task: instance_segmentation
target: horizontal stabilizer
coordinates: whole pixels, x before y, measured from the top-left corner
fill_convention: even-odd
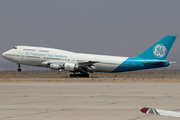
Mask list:
[[[176,63],[176,61],[171,61],[170,64],[172,64]]]
[[[180,117],[180,112],[165,110],[160,109],[150,108],[145,107],[140,110],[140,111],[144,113],[153,114],[166,116],[179,117]]]
[[[159,65],[167,63],[167,61],[161,61],[157,62],[143,62],[144,65]]]

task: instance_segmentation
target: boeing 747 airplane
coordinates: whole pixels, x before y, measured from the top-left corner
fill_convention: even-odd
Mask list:
[[[54,70],[59,70],[59,72],[62,68],[63,70],[73,72],[73,74],[70,74],[70,77],[89,77],[88,71],[89,72],[110,72],[112,73],[117,72],[121,72],[138,70],[154,68],[165,67],[169,66],[170,62],[167,60],[165,60],[176,38],[177,37],[172,35],[168,35],[166,36],[136,57],[129,57],[111,56],[103,55],[91,54],[77,53],[58,49],[42,47],[24,46],[16,46],[9,50],[3,53],[2,56],[6,59],[12,62],[17,63],[18,67],[17,71],[21,73],[21,64],[26,65],[32,66],[47,67]],[[78,74],[75,73],[80,73]]]

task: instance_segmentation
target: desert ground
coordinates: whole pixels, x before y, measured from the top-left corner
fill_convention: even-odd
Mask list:
[[[179,101],[180,97],[180,83],[174,82],[0,82],[0,120],[179,120],[179,118],[165,116],[146,114],[140,112],[140,109],[144,107],[149,107],[176,111],[180,111]]]
[[[130,72],[114,73],[90,73],[90,77],[88,78],[70,78],[69,76],[70,72],[64,72],[60,73],[55,71],[47,72],[39,72],[35,71],[37,72],[19,72],[21,73],[15,72],[0,72],[0,82],[180,82],[180,71],[134,71]]]

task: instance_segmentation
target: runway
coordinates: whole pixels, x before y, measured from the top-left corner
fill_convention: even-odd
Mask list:
[[[140,110],[143,107],[149,107],[170,110],[180,111],[180,83],[176,82],[170,83],[172,82],[1,82],[0,85],[0,120],[53,120],[94,120],[150,120],[154,119],[163,120],[179,120],[179,118],[145,114],[141,113]]]

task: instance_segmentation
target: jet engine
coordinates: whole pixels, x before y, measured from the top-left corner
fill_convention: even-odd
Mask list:
[[[78,71],[85,74],[88,72],[85,70],[80,66],[75,63],[63,63],[65,64],[61,63],[51,63],[50,65],[50,69],[59,70],[59,69],[63,69],[67,71],[76,71],[77,72]]]
[[[65,64],[61,63],[51,63],[50,65],[50,69],[59,70],[59,69],[63,69],[67,71],[74,71],[79,70],[79,66],[74,63],[63,63]]]
[[[74,71],[79,70],[76,68],[79,68],[77,67],[79,66],[74,63],[64,63],[64,70],[69,71]]]
[[[59,70],[59,69],[63,69],[63,63],[53,63],[51,64],[50,65],[50,69]]]

